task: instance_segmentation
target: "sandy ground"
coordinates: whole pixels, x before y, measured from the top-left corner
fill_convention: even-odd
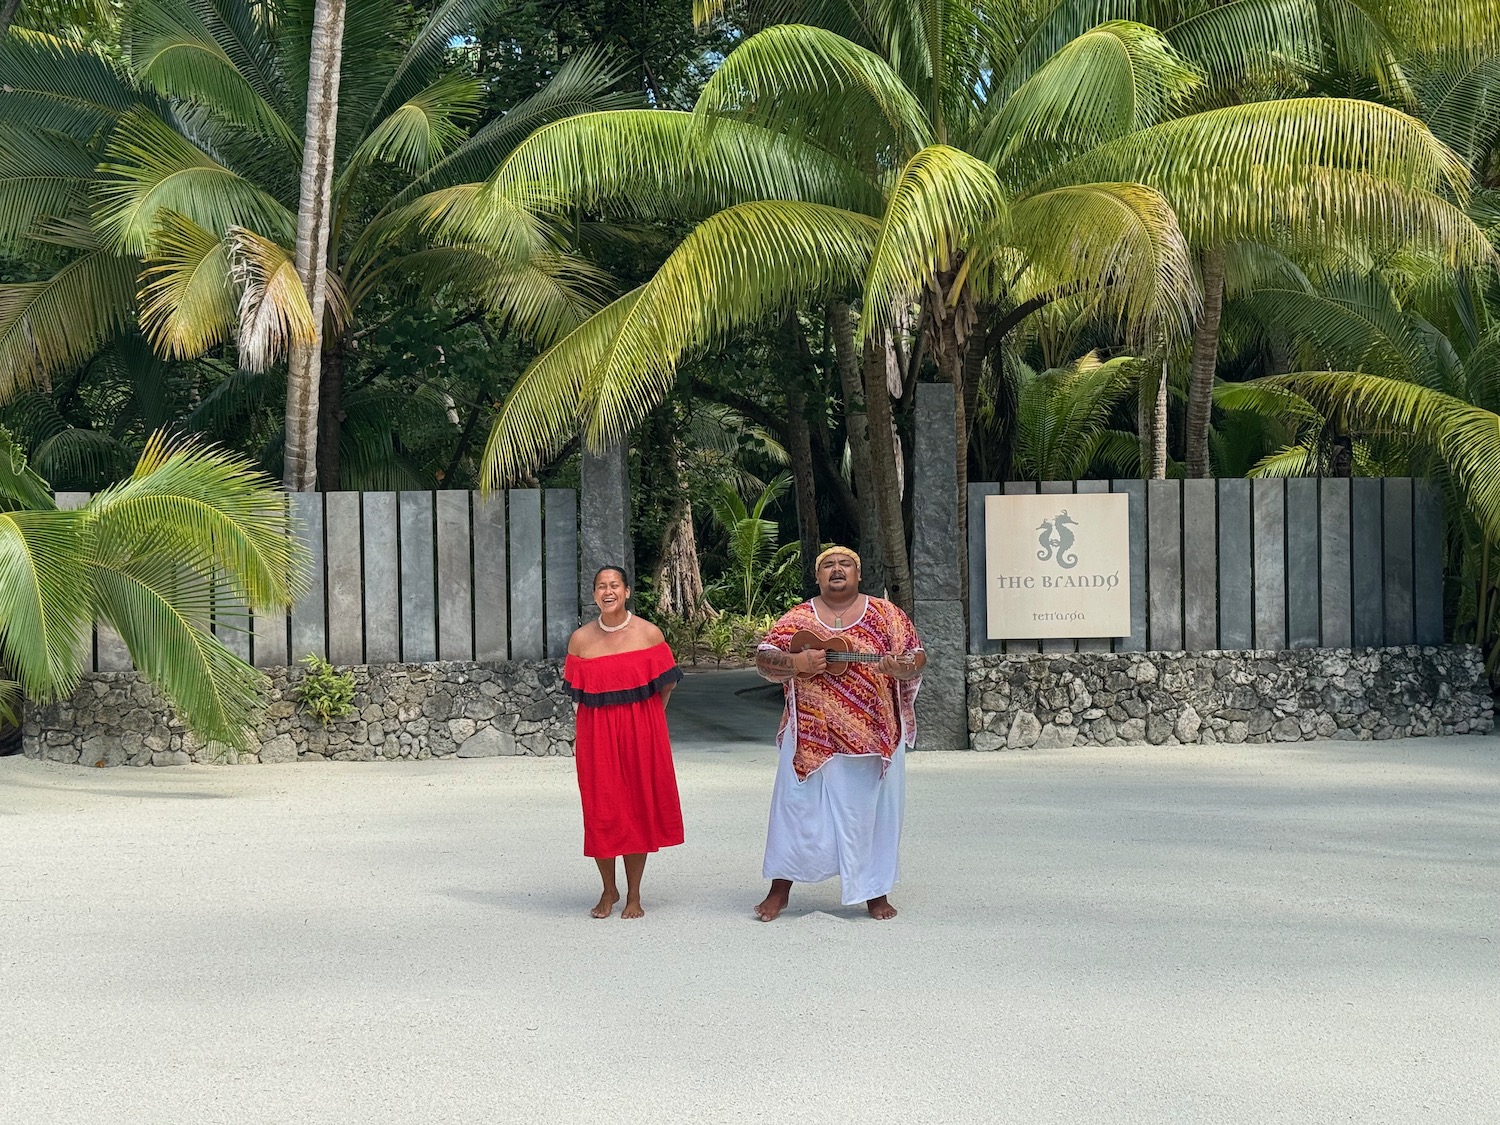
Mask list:
[[[1094,750],[912,757],[899,919],[880,924],[839,905],[835,884],[800,889],[778,923],[755,922],[775,708],[728,690],[746,680],[691,678],[675,728],[689,842],[650,861],[644,921],[587,918],[597,888],[585,859],[570,760],[492,760],[415,764],[91,770],[0,759],[0,1122],[45,1123],[938,1122],[1481,1123],[1500,1121],[1500,739],[1225,749]]]

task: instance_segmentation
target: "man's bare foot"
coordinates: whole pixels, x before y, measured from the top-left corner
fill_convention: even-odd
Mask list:
[[[614,905],[618,902],[619,898],[618,892],[604,891],[598,903],[590,912],[591,916],[597,919],[601,919],[609,917],[613,910]]]
[[[627,897],[626,903],[621,914],[621,919],[632,919],[639,918],[644,916],[644,911],[638,898]]]
[[[754,912],[760,920],[767,922],[775,920],[786,907],[789,901],[791,882],[786,880],[773,880],[770,891],[764,900],[755,907]]]
[[[867,900],[867,909],[871,917],[880,920],[887,920],[897,916],[897,909],[889,903],[887,896],[883,896]]]

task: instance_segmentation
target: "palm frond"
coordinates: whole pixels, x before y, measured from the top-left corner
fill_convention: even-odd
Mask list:
[[[173,211],[212,233],[222,234],[234,226],[250,227],[269,237],[291,239],[295,232],[295,216],[275,198],[210,157],[158,117],[143,110],[132,110],[121,117],[106,149],[107,162],[100,166],[104,177],[97,190],[100,203],[98,224],[117,249],[142,256],[150,250],[151,239],[163,211]]]
[[[101,52],[46,35],[14,29],[0,41],[0,119],[13,128],[62,133],[87,141],[142,99],[119,69]]]
[[[1029,269],[1015,295],[1023,300],[1036,293],[1078,290],[1089,293],[1096,313],[1140,329],[1158,327],[1180,335],[1195,321],[1201,297],[1191,253],[1171,206],[1159,193],[1138,183],[1095,183],[1041,192],[1019,201],[1013,208],[1009,233],[1002,246],[1019,248]],[[980,244],[984,254],[994,254],[998,248]]]
[[[610,292],[610,278],[602,270],[578,256],[543,252],[517,264],[480,247],[457,246],[422,249],[392,262],[392,273],[405,274],[417,280],[424,295],[449,294],[464,300],[472,299],[506,318],[508,323],[528,339],[548,347],[603,306]]]
[[[520,193],[552,201],[552,206],[567,209],[578,207],[640,217],[690,217],[755,199],[797,200],[865,210],[879,205],[875,185],[847,163],[817,147],[750,123],[727,119],[712,120],[673,111],[631,110],[573,116],[544,126],[516,148],[485,186],[483,203]]]
[[[306,552],[292,536],[284,494],[246,460],[187,441],[170,442],[160,432],[149,439],[132,476],[94,496],[86,510],[98,561],[106,567],[144,552],[162,552],[175,564],[208,580],[218,576],[237,597],[253,609],[285,608],[305,587]]]
[[[281,245],[243,228],[233,227],[228,232],[230,273],[241,291],[238,314],[239,332],[237,347],[240,364],[250,371],[264,371],[288,353],[294,343],[311,343],[318,338],[311,306],[291,254]],[[334,290],[330,290],[330,306],[337,307]]]
[[[368,134],[340,174],[339,183],[344,186],[362,169],[377,161],[387,161],[412,174],[424,173],[442,156],[457,145],[465,135],[466,125],[478,113],[484,93],[477,79],[458,73],[449,73],[415,94],[380,120]]]
[[[681,358],[802,298],[853,286],[869,258],[879,228],[869,217],[811,204],[767,201],[731,207],[706,220],[689,234],[650,281],[601,310],[540,357],[516,384],[494,425],[486,448],[481,479],[487,487],[498,487],[558,449],[582,424],[585,440],[595,448],[626,433],[666,394]]]
[[[79,575],[79,562],[89,557],[87,532],[80,512],[14,510],[0,512],[0,660],[15,673],[31,697],[44,700],[66,697],[79,682],[81,654],[91,627],[91,593],[87,575]]]
[[[1325,414],[1339,414],[1350,427],[1400,435],[1438,453],[1464,499],[1467,509],[1492,541],[1500,540],[1500,416],[1438,391],[1412,383],[1356,372],[1321,372],[1271,377],[1268,381],[1288,387],[1304,397]]]
[[[0,249],[20,250],[24,239],[49,220],[63,219],[88,211],[88,188],[94,177],[95,160],[85,145],[66,135],[10,129],[0,124]]]
[[[1182,60],[1157,30],[1140,24],[1113,20],[1089,31],[1068,43],[1043,65],[1005,103],[980,136],[974,153],[1005,172],[1007,164],[1018,163],[1021,169],[1007,178],[1024,183],[1060,159],[1159,123],[1186,102],[1203,82],[1197,71]]]
[[[1165,36],[1178,52],[1223,85],[1235,85],[1269,67],[1291,65],[1303,70],[1318,65],[1324,52],[1317,0],[1233,0],[1221,5],[1189,9],[1190,15],[1164,29]]]
[[[542,125],[574,115],[615,111],[631,107],[640,100],[634,94],[613,89],[620,75],[599,50],[585,49],[572,53],[543,88],[481,127],[440,160],[393,196],[386,209],[400,208],[428,190],[487,179],[514,148]]]
[[[29,466],[24,451],[4,427],[0,427],[0,509],[54,510],[56,505],[47,482]]]
[[[98,248],[73,259],[44,281],[0,286],[0,402],[53,374],[89,359],[105,342],[129,325],[134,309],[138,262]]]
[[[236,3],[192,3],[187,0],[149,0],[132,5],[122,38],[134,76],[169,97],[211,106],[214,114],[264,136],[275,137],[284,151],[301,156],[300,128],[295,132],[283,114],[270,38],[244,23],[251,18],[247,5]]]
[[[783,23],[753,34],[727,55],[701,93],[694,112],[705,115],[738,115],[777,132],[792,132],[864,161],[885,150],[901,161],[935,141],[927,111],[883,57],[825,28]]]
[[[161,353],[170,358],[194,358],[233,336],[238,323],[238,305],[229,263],[229,248],[225,241],[176,213],[163,212],[152,239],[153,251],[146,263],[140,291],[140,319],[142,329]]]
[[[1006,225],[1008,205],[991,167],[951,146],[934,145],[921,150],[906,164],[890,191],[878,239],[871,255],[864,286],[866,316],[863,324],[889,326],[898,303],[909,301],[938,269],[951,266],[959,252],[972,245],[980,231]]]

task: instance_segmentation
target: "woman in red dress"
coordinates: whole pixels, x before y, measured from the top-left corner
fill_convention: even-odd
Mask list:
[[[627,885],[623,918],[641,918],[640,884],[648,853],[684,842],[684,831],[664,709],[669,695],[682,675],[658,627],[635,616],[626,608],[630,593],[622,569],[606,566],[595,576],[593,596],[601,616],[572,633],[563,675],[576,709],[575,762],[583,809],[585,855],[596,859],[604,891],[591,913],[594,918],[608,917],[619,898],[616,880],[616,856],[623,856]]]

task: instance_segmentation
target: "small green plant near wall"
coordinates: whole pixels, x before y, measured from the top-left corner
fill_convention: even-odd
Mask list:
[[[330,664],[314,654],[309,654],[300,661],[308,669],[294,690],[294,695],[303,711],[315,717],[325,726],[354,712],[353,702],[355,686],[352,674],[338,672]]]

